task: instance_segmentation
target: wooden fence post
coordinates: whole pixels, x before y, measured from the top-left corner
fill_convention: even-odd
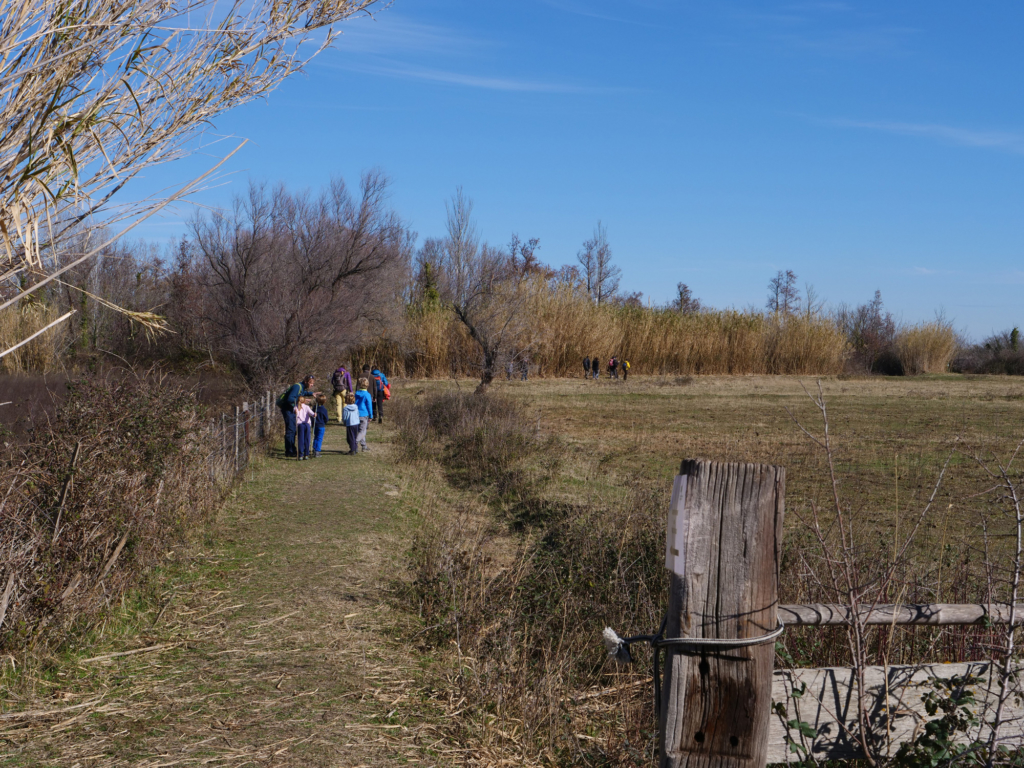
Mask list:
[[[674,560],[665,637],[740,639],[766,636],[777,627],[778,575],[784,508],[785,470],[775,466],[686,460],[680,470],[676,541],[678,550],[673,548],[670,529],[669,558]],[[769,734],[774,641],[744,647],[684,646],[667,648],[660,720],[660,767],[667,768],[765,768]]]
[[[235,405],[234,452],[234,470],[237,475],[239,469],[239,436],[240,414],[240,408]]]

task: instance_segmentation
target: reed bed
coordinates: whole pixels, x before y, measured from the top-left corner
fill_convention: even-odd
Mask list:
[[[527,359],[537,375],[552,377],[580,376],[583,357],[599,358],[603,363],[614,355],[631,362],[633,372],[641,374],[808,374],[829,375],[843,372],[848,356],[848,343],[836,323],[824,315],[779,315],[748,311],[726,310],[684,314],[668,310],[622,306],[598,306],[568,289],[535,290],[526,310],[531,318],[526,331],[507,345],[516,360]],[[396,373],[422,378],[476,375],[479,369],[479,353],[462,324],[441,306],[431,310],[411,312],[404,340],[390,355]]]
[[[906,374],[938,373],[947,372],[960,347],[955,330],[950,322],[942,318],[933,321],[903,328],[897,334],[895,346],[897,356]]]

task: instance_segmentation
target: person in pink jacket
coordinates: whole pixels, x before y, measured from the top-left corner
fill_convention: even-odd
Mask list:
[[[307,459],[310,453],[310,448],[312,432],[312,422],[314,415],[314,411],[306,402],[306,397],[299,397],[295,410],[297,430],[297,445],[298,459],[303,460]]]

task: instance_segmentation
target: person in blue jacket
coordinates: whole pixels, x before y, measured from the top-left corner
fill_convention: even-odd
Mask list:
[[[296,438],[296,423],[295,410],[299,397],[315,398],[316,393],[311,390],[316,378],[312,375],[308,375],[300,382],[294,384],[279,397],[277,403],[285,422],[285,457],[297,457]]]
[[[355,394],[355,403],[358,408],[360,422],[360,426],[357,441],[361,448],[362,452],[368,451],[366,440],[368,425],[373,418],[374,412],[373,408],[374,404],[369,391],[370,381],[364,377],[359,379],[356,393]]]

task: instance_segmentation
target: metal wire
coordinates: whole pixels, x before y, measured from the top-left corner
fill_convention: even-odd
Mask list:
[[[722,650],[732,648],[748,647],[772,642],[784,632],[785,626],[781,618],[777,619],[778,627],[767,634],[751,638],[664,638],[668,618],[666,614],[657,633],[653,635],[639,635],[618,639],[618,647],[609,653],[616,659],[629,663],[632,659],[629,649],[630,645],[640,642],[649,644],[652,648],[653,664],[652,672],[654,687],[654,707],[656,720],[660,721],[661,703],[661,651],[668,648]]]

